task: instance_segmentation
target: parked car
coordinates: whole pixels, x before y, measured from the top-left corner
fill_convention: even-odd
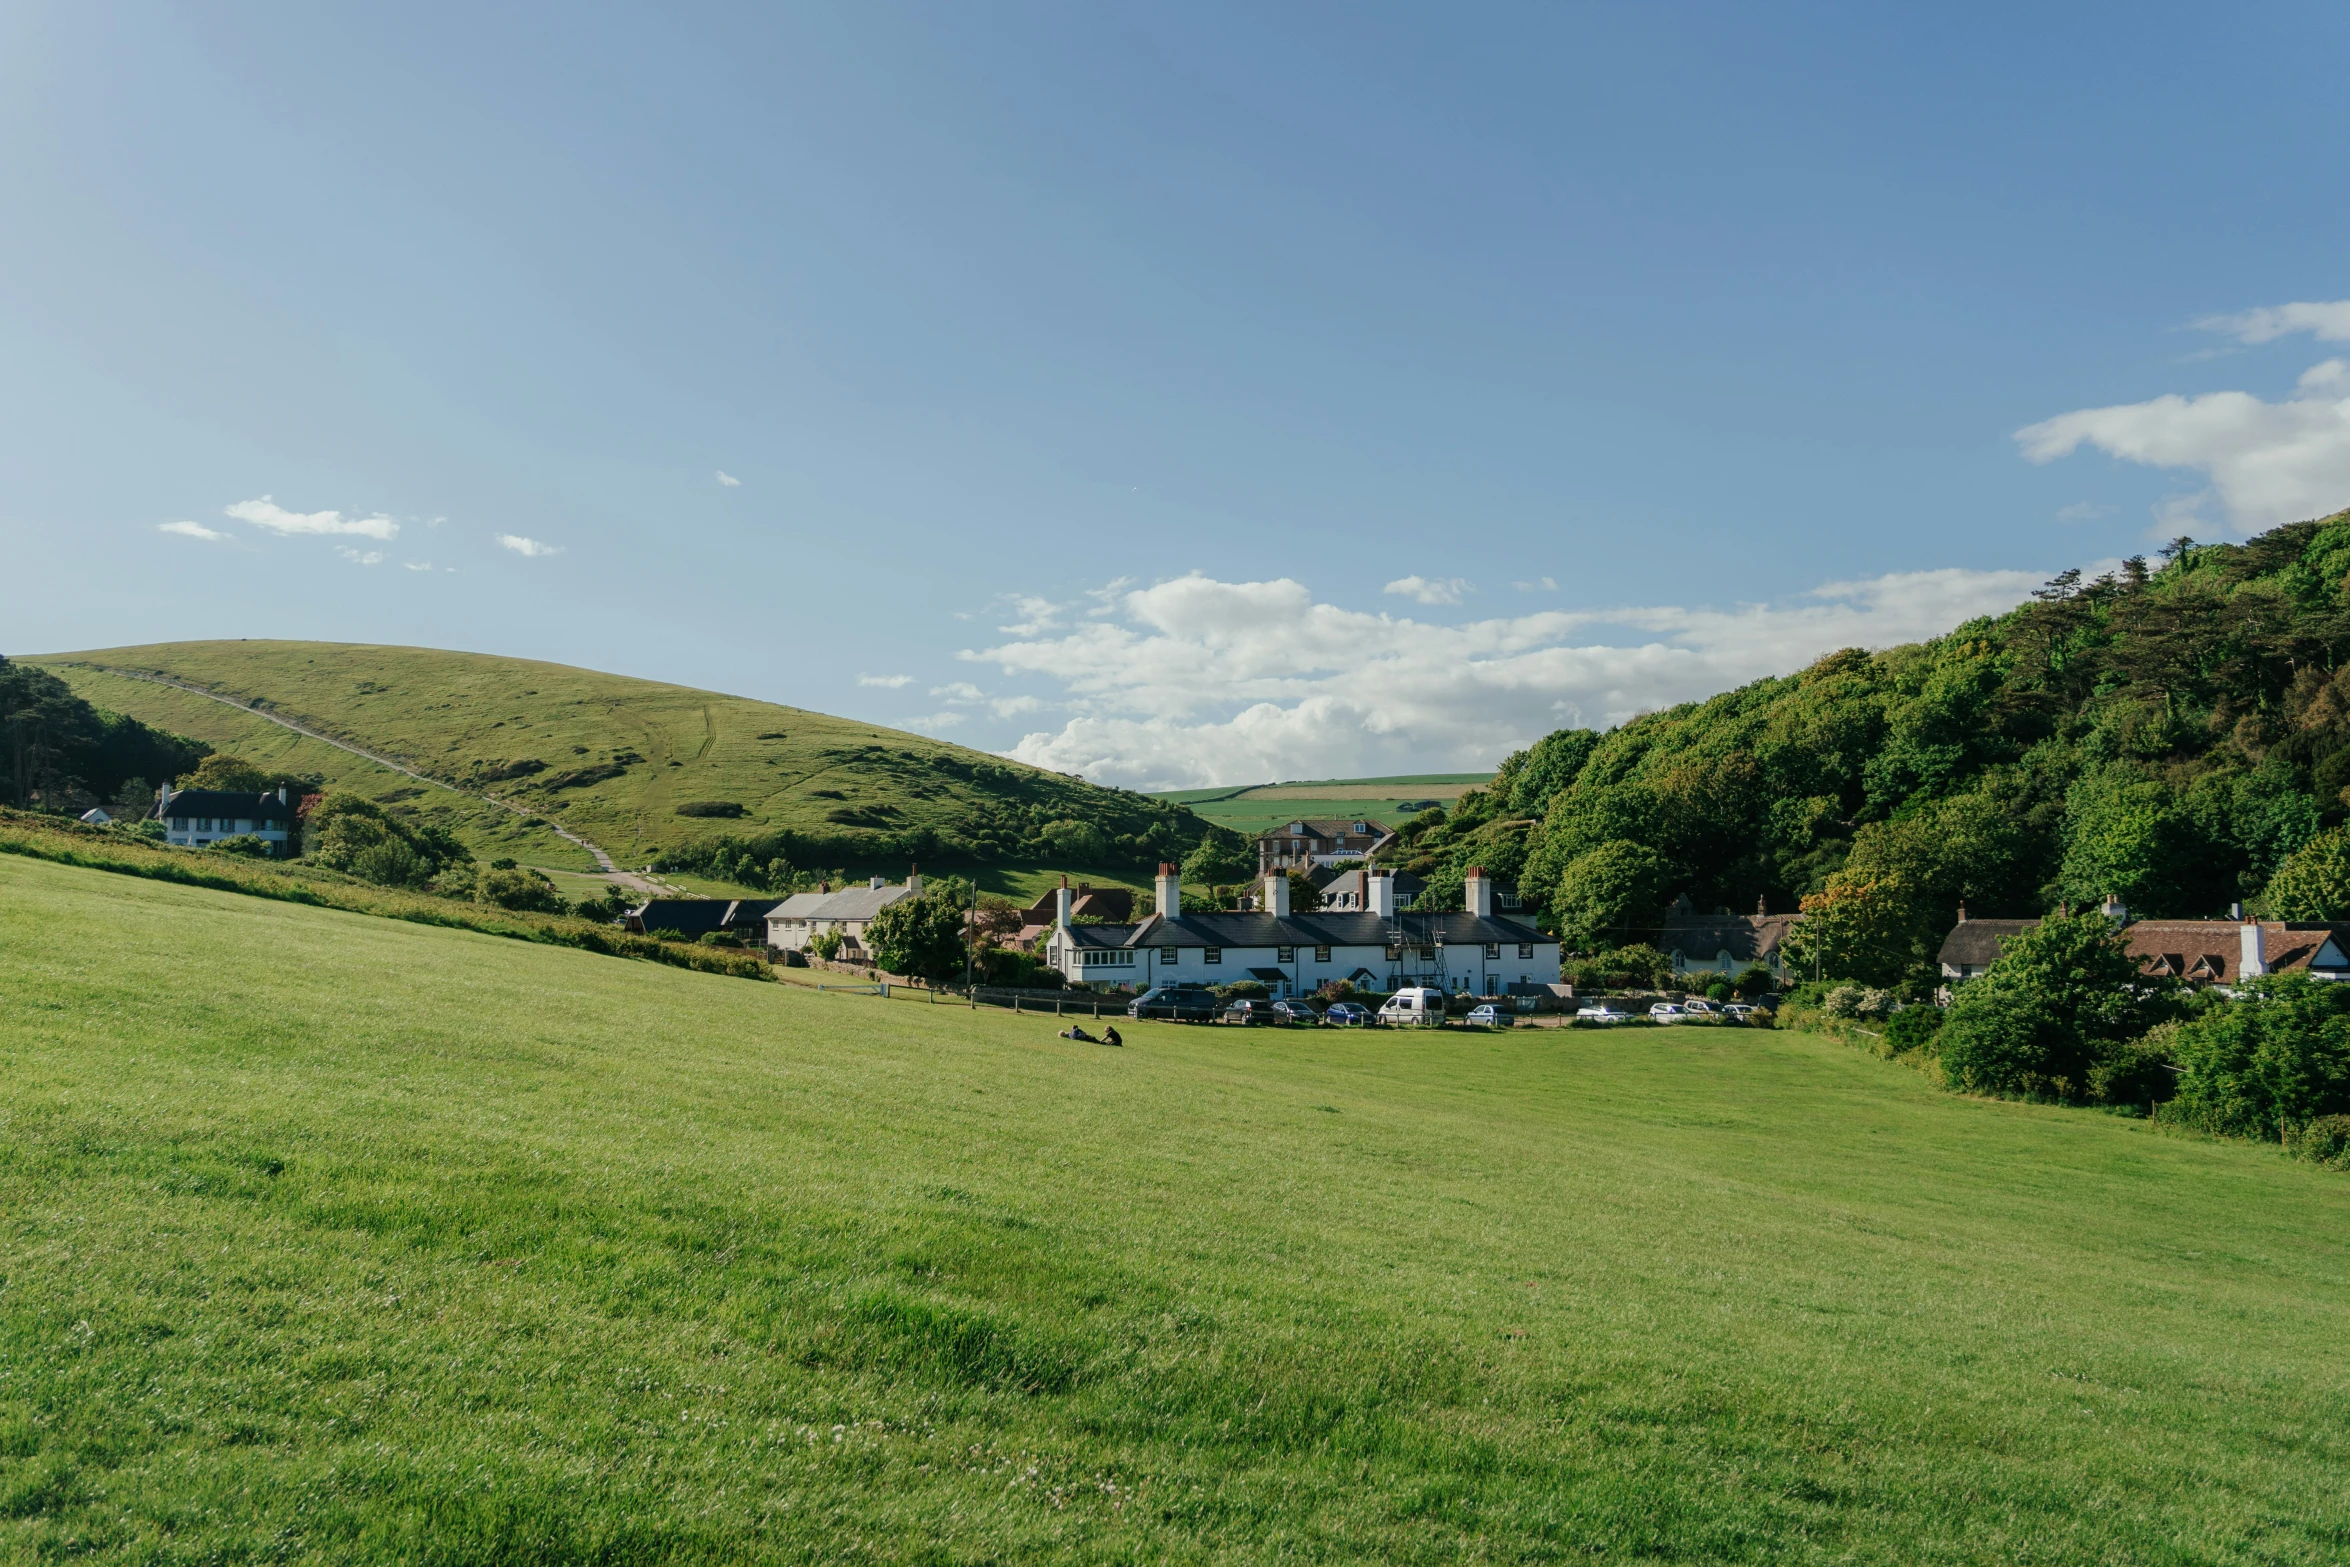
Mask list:
[[[1649,1017],[1661,1023],[1677,1023],[1684,1020],[1688,1014],[1681,1006],[1673,1003],[1660,1001],[1649,1007]]]
[[[1743,1023],[1755,1014],[1759,1009],[1752,1005],[1742,1002],[1733,1002],[1725,1005],[1722,1009],[1723,1016],[1730,1020]]]
[[[1131,1003],[1127,1010],[1129,1017],[1137,1019],[1155,1018],[1189,1022],[1210,1022],[1218,1015],[1219,1003],[1213,993],[1203,988],[1174,985],[1154,986]]]
[[[1221,1016],[1222,1023],[1246,1026],[1283,1026],[1290,1020],[1276,1009],[1278,1003],[1263,999],[1245,998],[1233,1001],[1223,1009]]]
[[[1397,991],[1384,1002],[1379,1011],[1379,1020],[1386,1024],[1405,1026],[1441,1026],[1446,1014],[1447,998],[1441,990],[1430,987],[1406,987]]]
[[[1360,1027],[1375,1026],[1378,1020],[1370,1009],[1354,1002],[1342,1001],[1331,1005],[1324,1015],[1324,1022],[1329,1026]]]
[[[1467,1014],[1466,1023],[1472,1027],[1499,1028],[1513,1027],[1515,1023],[1514,1012],[1505,1005],[1486,1003],[1475,1007]]]
[[[1714,1005],[1705,999],[1692,997],[1682,1004],[1685,1011],[1691,1016],[1712,1016],[1716,1011]]]
[[[1608,1024],[1626,1021],[1628,1014],[1612,1008],[1604,1002],[1583,1005],[1577,1011],[1576,1018],[1581,1021]]]
[[[1301,1026],[1320,1026],[1323,1020],[1321,1014],[1305,1001],[1281,999],[1271,1002],[1271,1009],[1286,1023]]]

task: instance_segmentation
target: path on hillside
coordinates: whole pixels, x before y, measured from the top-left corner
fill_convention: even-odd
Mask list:
[[[418,781],[469,798],[477,799],[548,827],[554,833],[590,853],[604,875],[648,897],[676,894],[676,890],[637,873],[621,870],[603,848],[550,817],[491,795],[463,789],[391,758],[324,733],[298,721],[182,680],[93,663],[84,666],[121,677],[167,686],[226,705],[349,753]]]

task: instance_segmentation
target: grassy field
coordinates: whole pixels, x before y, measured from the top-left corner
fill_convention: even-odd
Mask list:
[[[0,856],[0,1560],[372,1562],[1642,1560],[1833,1563],[2320,1563],[2350,1555],[2348,1180],[2257,1147],[2180,1140],[2104,1115],[1953,1099],[1904,1070],[1810,1037],[1728,1032],[1446,1037],[1135,1027],[1121,1052],[1058,1041],[1043,1020],[738,982],[471,935]]]
[[[1491,779],[1491,772],[1470,774],[1432,774],[1382,778],[1300,781],[1240,788],[1169,791],[1153,797],[1185,805],[1196,814],[1223,827],[1252,836],[1301,817],[1367,819],[1392,827],[1411,813],[1397,811],[1399,803],[1430,800],[1448,803]]]
[[[272,709],[438,777],[479,785],[560,819],[628,864],[641,864],[657,847],[775,827],[836,839],[898,842],[925,829],[968,841],[1009,807],[1121,831],[1123,822],[1158,809],[1152,802],[921,736],[771,703],[547,663],[427,649],[252,640],[151,645],[25,658],[57,673],[93,702],[221,744],[223,735],[262,743],[267,725],[194,695],[104,672],[159,673]],[[742,807],[738,818],[679,816],[677,807],[714,800]],[[586,869],[575,850],[548,848],[533,863]],[[894,851],[870,868],[903,870]],[[863,862],[847,852],[827,856],[827,864]],[[303,765],[327,765],[306,752]]]

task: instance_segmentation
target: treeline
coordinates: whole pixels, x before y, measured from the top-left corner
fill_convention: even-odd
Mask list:
[[[208,745],[96,708],[50,672],[0,658],[0,733],[6,744],[5,771],[0,773],[0,804],[77,816],[96,805],[116,816],[141,817],[152,808],[154,787],[193,769],[212,750]]]
[[[2092,581],[2068,571],[2015,610],[1915,646],[1832,653],[1804,671],[1636,719],[1611,732],[1560,731],[1508,760],[1493,784],[1414,824],[1401,859],[1452,899],[1469,864],[1517,881],[1573,951],[1654,941],[1667,904],[1684,892],[1702,909],[1809,911],[1798,961],[1871,984],[1924,986],[1962,900],[1974,916],[2032,917],[2118,895],[2137,915],[2212,918],[2239,902],[2281,918],[2350,916],[2350,667],[2350,513],[2277,529],[2241,545],[2174,545]]]

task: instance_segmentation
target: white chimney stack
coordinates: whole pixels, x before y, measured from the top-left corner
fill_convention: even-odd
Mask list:
[[[1266,875],[1261,906],[1263,911],[1281,918],[1287,918],[1291,914],[1290,885],[1286,871],[1276,870]]]
[[[1171,919],[1181,916],[1180,876],[1178,868],[1174,863],[1160,862],[1154,884],[1154,894],[1157,912],[1162,918]]]
[[[2258,921],[2246,920],[2240,927],[2240,953],[2239,976],[2246,978],[2265,975],[2264,932]]]
[[[1369,912],[1382,919],[1391,918],[1396,914],[1394,881],[1390,872],[1366,871],[1365,876]]]
[[[874,890],[880,890],[887,885],[885,876],[871,876],[869,880],[869,889]]]
[[[1059,929],[1066,931],[1070,928],[1073,897],[1065,874],[1056,893],[1056,923]]]
[[[923,883],[918,871],[918,866],[910,866],[908,879],[906,885],[910,894],[917,896],[922,895]]]
[[[1492,884],[1481,867],[1472,867],[1467,873],[1464,885],[1464,899],[1467,912],[1480,919],[1491,919],[1493,908]]]
[[[2111,922],[2117,926],[2125,925],[2129,920],[2126,905],[2117,895],[2109,894],[2101,907],[2101,913]]]

